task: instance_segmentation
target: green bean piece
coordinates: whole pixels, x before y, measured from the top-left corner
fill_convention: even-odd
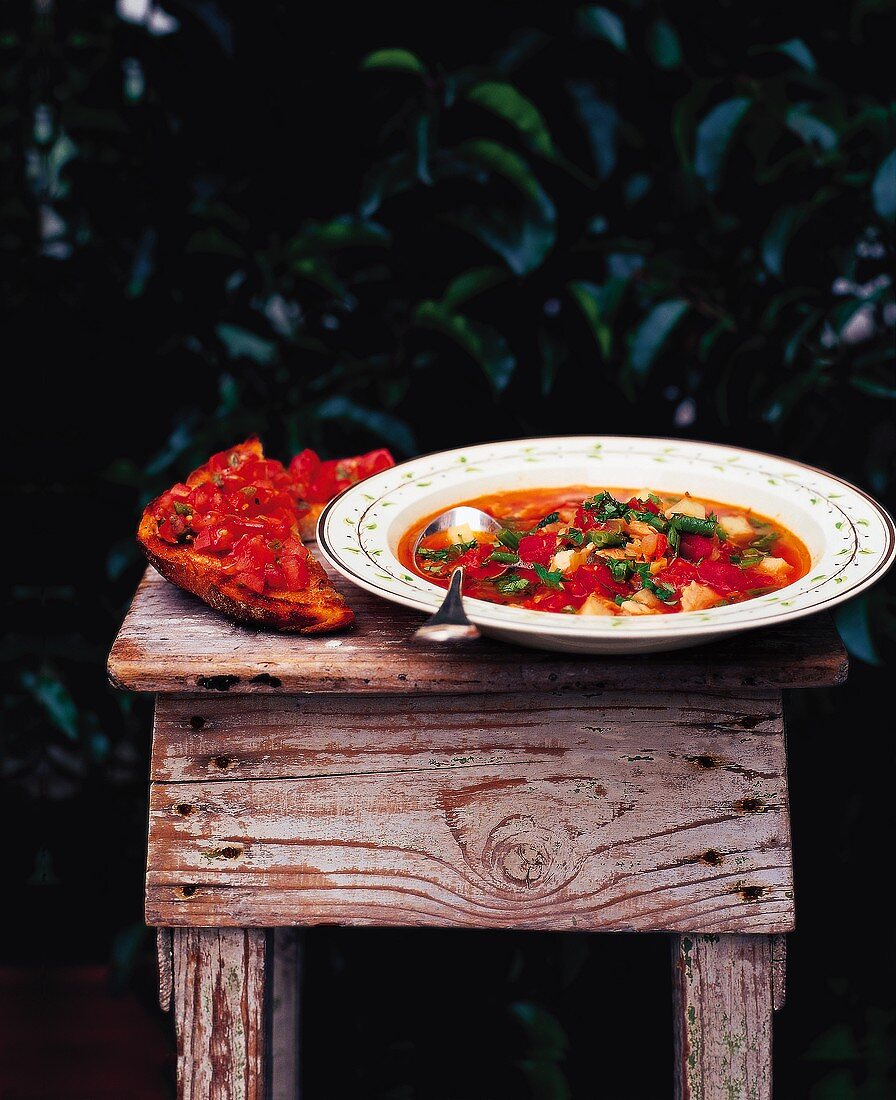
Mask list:
[[[718,533],[718,526],[716,521],[712,519],[702,519],[677,513],[673,513],[669,521],[670,525],[681,533],[700,535],[706,537],[712,537]]]
[[[517,552],[509,551],[494,550],[485,560],[485,564],[494,562],[502,564],[511,565],[519,564]]]
[[[603,549],[621,547],[625,545],[627,540],[624,535],[620,532],[600,530],[592,530],[587,533],[588,541],[598,549]]]
[[[502,528],[497,534],[496,538],[498,542],[505,546],[510,550],[517,551],[522,536],[518,533],[508,528]]]

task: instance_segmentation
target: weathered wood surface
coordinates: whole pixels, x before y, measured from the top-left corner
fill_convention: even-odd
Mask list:
[[[156,928],[156,943],[159,986],[159,1004],[162,1011],[166,1012],[171,1010],[173,997],[173,965],[172,930],[168,928]]]
[[[265,988],[266,932],[258,929],[175,929],[173,947],[174,975],[174,1006],[177,1044],[178,1100],[265,1100]]]
[[[200,712],[183,696],[159,699],[153,766],[151,797],[146,919],[160,925],[414,924],[501,927],[778,932],[793,926],[792,873],[780,694],[766,693],[735,701],[719,696],[683,696],[676,711],[659,696],[567,696],[561,701],[490,697],[340,700],[338,709],[324,699],[218,697]]]
[[[639,689],[661,676],[668,691],[696,688],[726,688],[740,692],[745,688],[816,686],[842,682],[846,673],[846,656],[829,616],[823,614],[768,630],[748,632],[722,644],[653,656],[613,658],[544,653],[485,640],[470,648],[428,650],[407,645],[407,638],[422,620],[420,614],[397,606],[336,580],[358,615],[355,629],[340,635],[301,638],[258,631],[230,622],[148,569],[110,653],[108,668],[112,683],[126,689],[157,692],[250,692],[461,693],[467,691],[489,693]]]
[[[772,1013],[773,1009],[772,937],[761,935],[694,935],[673,938],[673,991],[676,1100],[771,1100]]]

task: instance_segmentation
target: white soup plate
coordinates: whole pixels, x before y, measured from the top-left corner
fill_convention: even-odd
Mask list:
[[[318,545],[325,558],[351,582],[385,599],[431,615],[444,598],[444,589],[408,571],[396,557],[401,536],[416,522],[462,502],[495,492],[543,487],[645,488],[665,493],[683,493],[754,510],[792,530],[808,548],[813,564],[807,575],[785,588],[745,602],[702,611],[640,617],[598,617],[533,611],[465,597],[467,615],[485,635],[538,649],[595,654],[651,653],[706,643],[740,631],[784,623],[834,606],[866,589],[883,575],[896,555],[896,527],[887,512],[863,491],[828,473],[782,458],[723,445],[638,437],[587,436],[543,438],[493,443],[426,455],[386,470],[346,490],[325,508],[318,523]]]

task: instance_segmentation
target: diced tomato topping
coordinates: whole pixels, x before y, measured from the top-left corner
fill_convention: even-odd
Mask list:
[[[557,538],[554,534],[544,535],[533,534],[524,537],[519,541],[518,554],[520,561],[529,564],[539,564],[547,568],[555,551],[557,544]]]
[[[364,455],[341,459],[321,461],[313,451],[305,449],[292,460],[289,471],[305,500],[315,503],[325,502],[349,486],[395,464],[390,452],[385,449],[374,450]]]
[[[280,462],[263,457],[259,441],[252,439],[215,455],[182,482],[158,498],[151,506],[159,538],[172,545],[189,543],[193,549],[220,557],[227,573],[250,590],[301,588],[308,583],[307,553],[298,536],[298,520],[309,511],[309,501],[323,503],[347,486],[395,463],[388,451],[382,449],[352,458],[324,462],[310,449],[295,456],[288,470]]]

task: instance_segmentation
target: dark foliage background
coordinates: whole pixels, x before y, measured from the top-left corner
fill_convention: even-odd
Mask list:
[[[5,577],[2,825],[7,838],[4,961],[65,962],[112,957],[118,979],[148,989],[149,944],[140,920],[148,707],[106,688],[102,661],[140,570],[131,535],[141,503],[214,450],[256,430],[281,458],[307,444],[334,455],[386,443],[400,456],[476,440],[549,432],[618,432],[694,436],[773,450],[833,469],[894,504],[893,268],[896,162],[892,80],[893,4],[876,0],[800,5],[607,0],[607,5],[454,2],[451,6],[231,4],[210,0],[10,1],[0,22],[0,279],[4,303],[4,498],[16,559]],[[308,1095],[409,1098],[644,1096],[664,1095],[670,1066],[666,948],[660,939],[327,931],[309,935]],[[887,730],[886,666],[895,653],[893,584],[844,609],[839,623],[855,660],[848,687],[793,699],[790,738],[800,928],[791,939],[791,997],[776,1029],[779,1096],[883,1099],[896,1084],[895,968],[879,884],[888,876],[893,739]]]

